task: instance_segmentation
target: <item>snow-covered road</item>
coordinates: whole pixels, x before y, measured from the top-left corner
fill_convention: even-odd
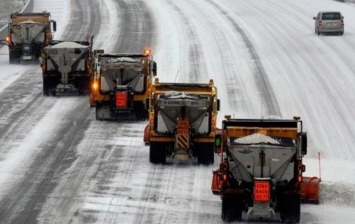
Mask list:
[[[318,151],[322,157],[321,205],[301,205],[301,223],[352,223],[355,218],[355,181],[354,172],[355,152],[352,144],[355,140],[355,38],[355,6],[330,0],[234,0],[179,0],[118,0],[92,1],[71,0],[35,0],[34,10],[48,9],[59,26],[55,38],[73,40],[84,39],[87,34],[95,35],[94,49],[103,49],[107,52],[139,52],[145,47],[151,47],[158,66],[158,76],[160,80],[172,82],[206,82],[213,78],[217,86],[221,101],[220,122],[226,113],[238,118],[280,117],[287,118],[297,115],[302,118],[310,139],[308,153],[305,159],[307,170],[306,175],[318,175]],[[213,195],[210,189],[213,170],[218,166],[218,162],[209,166],[173,162],[166,165],[154,165],[149,163],[149,147],[143,144],[143,132],[146,122],[141,121],[109,122],[95,120],[95,111],[90,109],[87,97],[46,97],[42,95],[42,81],[40,67],[36,65],[8,65],[8,48],[0,48],[0,187],[0,223],[222,223],[220,216],[221,205],[219,197]],[[344,36],[314,35],[314,16],[321,10],[340,10],[345,18],[345,32]]]

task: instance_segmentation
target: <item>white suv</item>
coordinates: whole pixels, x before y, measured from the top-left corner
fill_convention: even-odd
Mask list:
[[[328,12],[319,12],[317,16],[312,18],[315,20],[315,33],[319,35],[322,33],[334,33],[342,35],[344,34],[344,18],[341,14],[340,12],[326,11]]]

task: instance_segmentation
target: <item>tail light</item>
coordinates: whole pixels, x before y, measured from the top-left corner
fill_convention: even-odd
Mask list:
[[[41,66],[42,67],[42,71],[46,71],[46,66],[44,62]]]
[[[223,181],[227,181],[228,179],[228,173],[224,172],[222,177],[223,179]]]
[[[344,27],[344,22],[345,21],[341,20],[341,27]]]
[[[6,38],[6,40],[9,46],[10,44],[11,46],[11,38],[9,34]]]
[[[319,27],[322,27],[322,20],[319,20]]]
[[[297,180],[298,180],[299,183],[302,183],[302,177],[303,176],[299,175]]]

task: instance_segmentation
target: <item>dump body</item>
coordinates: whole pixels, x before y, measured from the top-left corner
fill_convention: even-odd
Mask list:
[[[60,92],[77,92],[82,95],[90,92],[90,85],[92,61],[91,38],[91,41],[52,41],[50,45],[46,47],[42,50],[42,61],[43,91],[43,95],[55,95]]]
[[[148,115],[148,111],[145,108],[145,102],[148,97],[148,92],[152,79],[156,74],[156,64],[150,52],[142,54],[120,54],[116,53],[112,54],[106,54],[101,51],[95,53],[94,73],[92,79],[91,105],[96,105],[96,119],[100,120],[125,119],[131,115],[135,115],[136,119],[147,119]]]
[[[17,13],[19,12],[11,14],[10,21],[8,25],[8,31],[7,42],[9,49],[9,63],[20,63],[21,61],[34,60],[38,60],[41,54],[41,50],[51,42],[53,37],[53,33],[56,29],[56,22],[50,19],[50,12],[34,13]],[[54,25],[52,30],[51,22]]]
[[[214,162],[214,137],[216,130],[216,120],[219,107],[219,101],[217,98],[217,90],[211,79],[210,83],[202,84],[172,83],[160,83],[157,81],[150,87],[151,91],[149,97],[149,124],[145,131],[145,142],[150,144],[150,162],[155,163],[165,163],[167,157],[182,160],[197,158],[199,163],[209,164]]]
[[[224,221],[230,221],[236,219],[241,219],[243,210],[248,216],[255,217],[266,218],[278,215],[283,222],[287,222],[298,223],[300,219],[300,200],[301,194],[302,174],[305,170],[305,166],[302,163],[302,158],[307,152],[307,140],[306,133],[302,132],[302,123],[299,119],[293,120],[249,119],[229,119],[223,121],[222,133],[217,142],[222,141],[221,152],[223,156],[219,169],[213,173],[212,189],[213,193],[221,195],[222,201],[222,217]]]

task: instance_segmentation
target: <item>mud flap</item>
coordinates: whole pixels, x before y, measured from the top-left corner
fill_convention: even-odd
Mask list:
[[[94,96],[92,92],[90,92],[89,95],[89,101],[90,107],[94,107],[95,105]]]

